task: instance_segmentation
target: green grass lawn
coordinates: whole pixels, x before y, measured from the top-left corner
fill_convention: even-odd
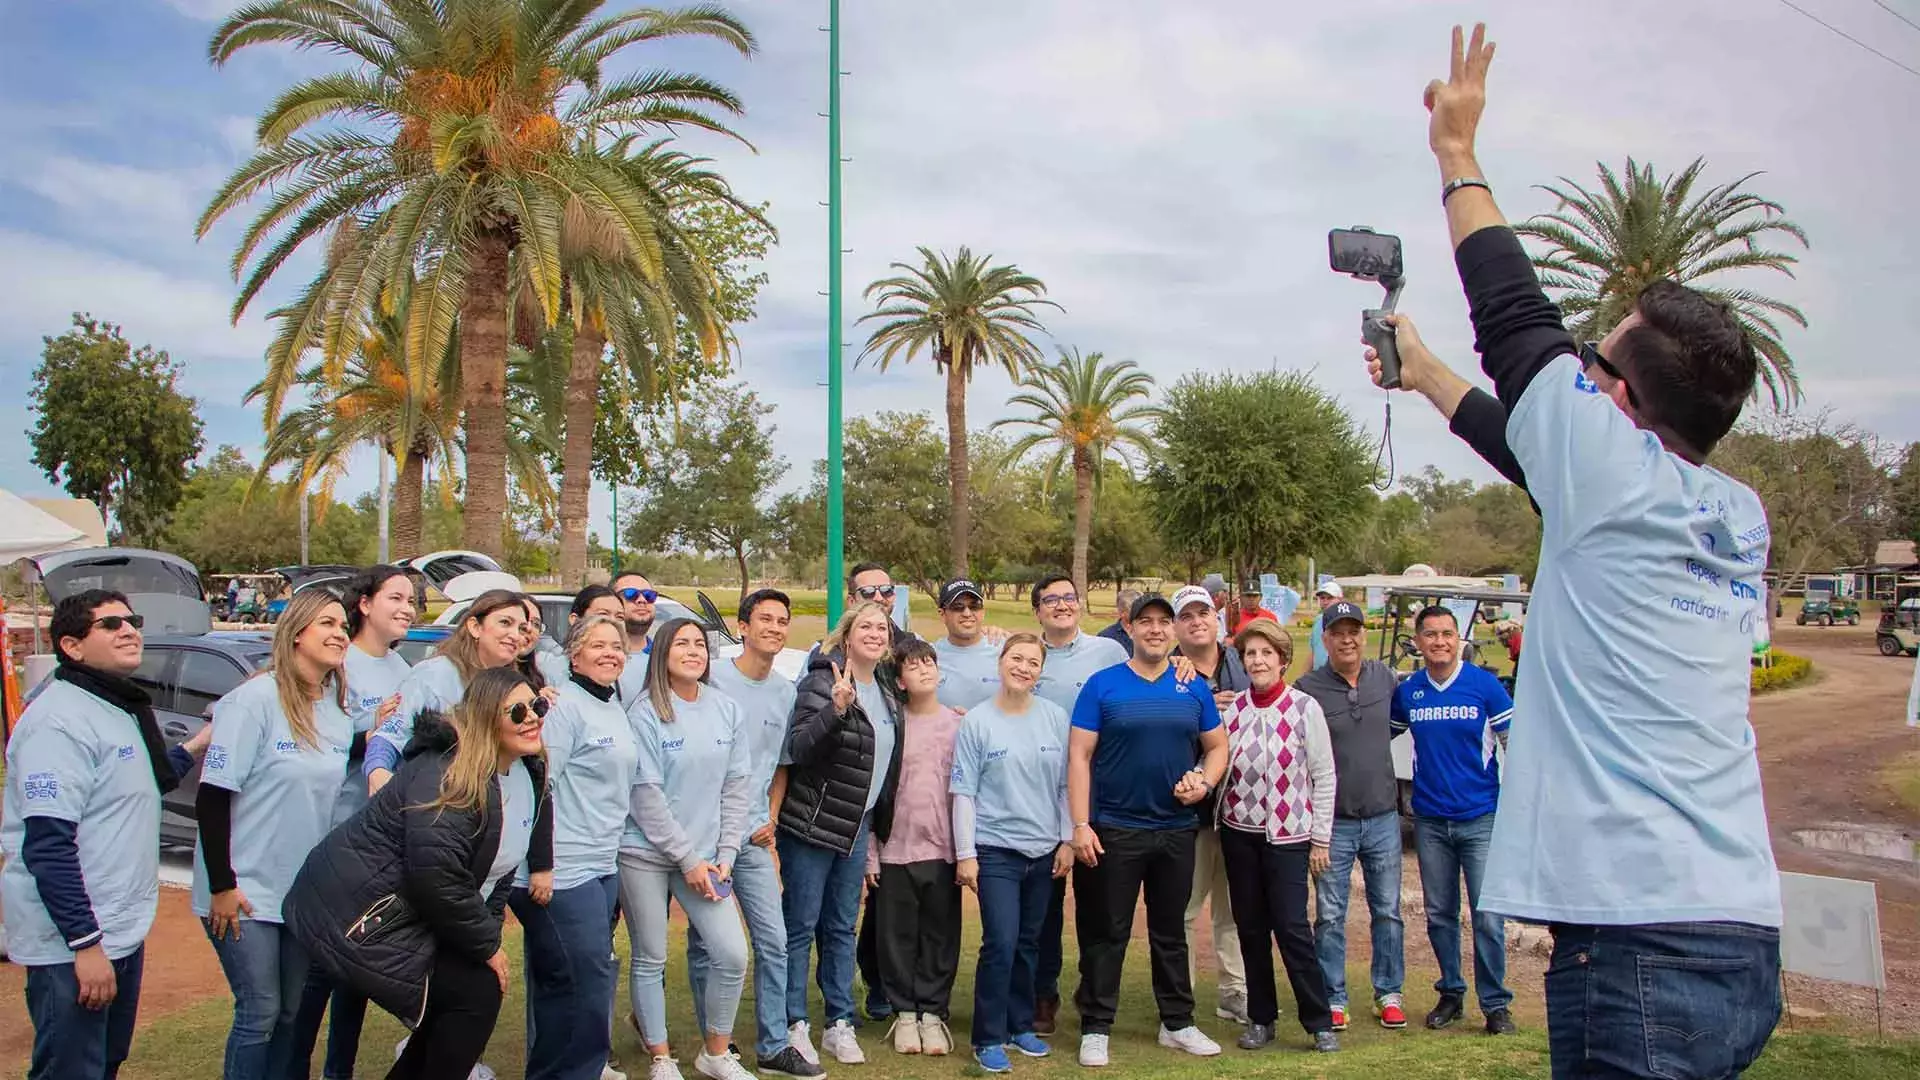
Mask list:
[[[1538,993],[1523,993],[1515,1011],[1523,1031],[1515,1038],[1492,1039],[1480,1033],[1476,1018],[1441,1034],[1414,1028],[1384,1032],[1362,1008],[1337,1055],[1318,1056],[1290,1018],[1283,978],[1280,1038],[1272,1048],[1252,1054],[1231,1047],[1232,1027],[1202,1008],[1200,1025],[1227,1048],[1219,1061],[1196,1059],[1158,1047],[1144,942],[1137,942],[1128,962],[1122,1008],[1112,1044],[1113,1072],[1135,1076],[1149,1070],[1156,1080],[1194,1080],[1221,1075],[1272,1077],[1388,1077],[1394,1080],[1517,1080],[1548,1075],[1548,1053]],[[1920,1041],[1878,1043],[1836,1036],[1779,1034],[1748,1080],[1861,1080],[1920,1075]],[[195,1080],[218,1075],[232,1004],[217,997],[159,1021],[140,1034],[122,1076],[134,1080]],[[829,1067],[830,1075],[892,1080],[984,1075],[964,1052],[942,1059],[897,1056],[881,1046],[885,1026],[869,1024],[860,1035],[870,1063],[863,1067]],[[524,1001],[517,976],[484,1060],[504,1078],[520,1077],[524,1066]],[[668,978],[671,1035],[685,1074],[692,1080],[695,1045],[691,1003],[684,981],[682,931],[676,927]],[[392,1061],[392,1048],[403,1032],[397,1023],[376,1008],[368,1015],[358,1075],[381,1076]],[[1077,1015],[1067,1007],[1053,1057],[1040,1062],[1016,1057],[1015,1075],[1061,1078],[1085,1075],[1074,1061]],[[957,1045],[965,1048],[978,924],[970,918],[959,980],[954,992],[952,1026]],[[632,1077],[643,1078],[646,1053],[624,1022],[616,1034],[615,1051]],[[1416,1020],[1431,1003],[1431,970],[1409,968],[1410,1009]],[[750,994],[741,1004],[735,1033],[751,1054],[752,1007]],[[1197,996],[1204,1007],[1214,1001],[1210,975],[1203,973]],[[518,959],[518,932],[509,928],[509,950]],[[1068,978],[1076,973],[1069,935]],[[1357,984],[1364,986],[1365,972],[1356,968]]]

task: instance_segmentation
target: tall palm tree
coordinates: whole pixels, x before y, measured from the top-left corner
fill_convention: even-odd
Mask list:
[[[1061,307],[1044,297],[1045,283],[1011,264],[991,265],[991,255],[976,257],[964,245],[953,259],[923,246],[917,249],[923,262],[917,267],[897,262],[890,266],[901,273],[872,282],[862,295],[872,299],[878,293],[878,308],[858,321],[888,320],[874,330],[860,357],[876,356],[883,372],[894,359],[910,360],[929,348],[936,373],[946,377],[951,573],[956,577],[968,576],[969,510],[965,388],[979,365],[999,365],[1015,380],[1039,357],[1039,351],[1027,335],[1045,330],[1034,313],[1039,306]]]
[[[1130,467],[1127,451],[1152,452],[1153,440],[1142,422],[1162,417],[1164,410],[1143,401],[1151,392],[1155,381],[1132,361],[1109,362],[1097,351],[1082,355],[1078,349],[1060,348],[1058,362],[1031,367],[1017,383],[1023,389],[1009,398],[1009,406],[1025,406],[1031,413],[997,420],[991,428],[1011,427],[1024,430],[1007,449],[1008,457],[1016,459],[1042,446],[1052,452],[1043,474],[1052,482],[1070,467],[1074,485],[1074,528],[1071,573],[1077,593],[1086,596],[1093,501],[1108,450]]]
[[[1694,194],[1706,161],[1699,157],[1678,174],[1657,178],[1651,164],[1641,165],[1629,157],[1624,179],[1599,162],[1600,189],[1597,193],[1563,177],[1558,185],[1540,185],[1559,200],[1557,208],[1517,226],[1515,231],[1546,246],[1532,255],[1543,285],[1555,294],[1575,336],[1599,339],[1630,313],[1641,289],[1653,281],[1670,278],[1730,304],[1761,359],[1760,375],[1775,408],[1791,407],[1801,390],[1791,357],[1780,340],[1780,319],[1805,327],[1808,321],[1797,307],[1746,288],[1707,285],[1700,280],[1730,271],[1775,270],[1792,278],[1797,256],[1762,246],[1776,234],[1809,245],[1803,228],[1784,217],[1782,205],[1741,189],[1756,172]]]
[[[296,301],[270,347],[264,395],[272,415],[309,349],[319,348],[324,372],[338,379],[380,285],[417,266],[420,278],[407,331],[410,354],[438,355],[459,320],[467,476],[464,540],[472,548],[499,555],[506,509],[506,385],[509,255],[528,259],[535,298],[549,325],[561,319],[560,235],[567,205],[577,202],[614,223],[634,260],[653,271],[662,263],[658,223],[634,177],[600,155],[575,153],[576,146],[632,132],[686,126],[734,135],[717,115],[741,113],[740,101],[726,88],[696,75],[656,70],[605,81],[601,67],[627,46],[682,36],[711,38],[750,56],[755,40],[742,23],[712,3],[595,17],[605,0],[263,0],[238,9],[211,38],[209,57],[218,66],[249,46],[274,43],[344,55],[353,67],[308,79],[288,89],[258,120],[258,151],[214,194],[198,225],[201,238],[226,214],[259,196],[265,203],[236,248],[231,269],[244,279],[232,313],[235,319],[303,243],[332,229],[336,254]]]

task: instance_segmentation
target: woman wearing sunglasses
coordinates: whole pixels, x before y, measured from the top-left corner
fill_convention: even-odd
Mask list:
[[[509,964],[501,943],[501,928],[515,867],[552,840],[540,835],[545,786],[541,723],[547,705],[518,672],[502,665],[475,674],[449,720],[437,711],[421,715],[393,783],[381,788],[364,811],[328,835],[301,867],[284,907],[288,926],[330,976],[365,994],[414,1029],[388,1080],[461,1080],[469,1075],[492,1033],[508,983]]]
[[[612,952],[612,928],[618,889],[616,861],[639,750],[633,727],[613,690],[627,662],[627,643],[621,619],[601,613],[575,622],[567,644],[571,671],[545,721],[544,738],[553,810],[553,870],[551,899],[545,904],[535,902],[522,875],[510,899],[513,912],[523,926],[529,1017],[527,1080],[600,1080],[610,1046],[608,1018],[615,998],[616,970]]]
[[[212,706],[212,736],[195,800],[199,832],[192,887],[192,908],[205,927],[234,996],[234,1011],[221,1071],[226,1080],[275,1080],[287,1074],[295,1046],[295,1021],[307,979],[308,959],[282,924],[281,901],[306,855],[327,834],[355,730],[347,706],[342,664],[349,645],[345,608],[331,593],[315,588],[296,595],[276,626],[269,673],[243,683]]]
[[[692,620],[674,618],[659,628],[648,661],[643,695],[628,708],[639,747],[630,790],[630,816],[619,846],[620,899],[631,941],[631,997],[642,1038],[653,1057],[649,1080],[676,1080],[681,1075],[669,1048],[664,984],[669,899],[680,906],[704,944],[709,959],[703,1000],[696,1007],[705,1044],[694,1062],[697,1072],[714,1080],[748,1080],[751,1076],[728,1049],[747,968],[747,944],[729,879],[751,805],[751,760],[737,703],[710,686],[708,646],[703,628]]]
[[[441,645],[436,653],[412,669],[399,688],[400,702],[394,713],[378,726],[368,740],[365,765],[370,795],[389,781],[413,732],[416,716],[427,710],[446,712],[460,702],[467,684],[481,671],[513,665],[518,660],[524,641],[527,610],[524,594],[508,590],[489,590],[476,599],[457,628]]]

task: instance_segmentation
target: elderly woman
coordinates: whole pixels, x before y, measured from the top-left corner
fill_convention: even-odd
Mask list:
[[[1328,865],[1335,790],[1335,764],[1324,713],[1312,696],[1288,688],[1284,678],[1293,657],[1292,639],[1276,622],[1262,617],[1242,627],[1235,640],[1251,683],[1222,714],[1229,745],[1229,761],[1218,799],[1218,824],[1234,916],[1239,932],[1247,981],[1249,1025],[1237,1042],[1242,1049],[1255,1050],[1273,1041],[1278,1005],[1269,939],[1276,941],[1287,970],[1302,1027],[1313,1037],[1316,1051],[1338,1050],[1325,979],[1317,961],[1308,906],[1308,877]]]

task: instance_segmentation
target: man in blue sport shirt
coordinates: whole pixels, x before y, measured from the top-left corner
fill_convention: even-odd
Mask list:
[[[1416,614],[1414,639],[1426,665],[1399,685],[1391,708],[1393,734],[1411,730],[1413,741],[1412,805],[1414,810],[1416,850],[1425,902],[1428,936],[1440,968],[1439,1001],[1426,1018],[1426,1027],[1437,1030],[1454,1024],[1462,1014],[1466,986],[1460,968],[1460,881],[1464,875],[1472,921],[1475,988],[1488,1034],[1512,1034],[1511,993],[1505,986],[1504,919],[1482,909],[1482,883],[1498,805],[1502,762],[1513,705],[1505,689],[1491,671],[1463,662],[1457,621],[1452,611],[1436,604]]]
[[[1074,824],[1076,920],[1081,952],[1081,983],[1075,1000],[1083,1021],[1079,1063],[1087,1068],[1107,1066],[1109,1036],[1119,1004],[1122,971],[1137,906],[1144,886],[1153,989],[1161,1020],[1158,1042],[1197,1056],[1217,1056],[1221,1048],[1193,1025],[1193,996],[1185,932],[1185,910],[1192,883],[1197,816],[1194,807],[1216,788],[1227,768],[1227,737],[1208,687],[1178,679],[1169,660],[1174,647],[1174,611],[1166,597],[1149,593],[1134,604],[1129,620],[1135,647],[1131,660],[1095,673],[1082,689],[1073,710],[1068,759],[1068,801]]]
[[[1716,1078],[1736,1075],[1758,1057],[1780,1015],[1780,896],[1749,715],[1749,653],[1770,536],[1764,509],[1752,490],[1705,463],[1754,390],[1759,360],[1734,311],[1718,300],[1670,281],[1648,283],[1601,343],[1576,346],[1482,177],[1473,149],[1494,49],[1478,26],[1468,44],[1456,26],[1449,77],[1428,84],[1429,140],[1441,173],[1440,192],[1485,371],[1508,414],[1506,437],[1542,517],[1541,554],[1518,676],[1515,726],[1482,894],[1485,909],[1554,928],[1554,952],[1545,982],[1553,1076]],[[1433,360],[1409,325],[1395,327],[1404,387],[1419,390]]]

